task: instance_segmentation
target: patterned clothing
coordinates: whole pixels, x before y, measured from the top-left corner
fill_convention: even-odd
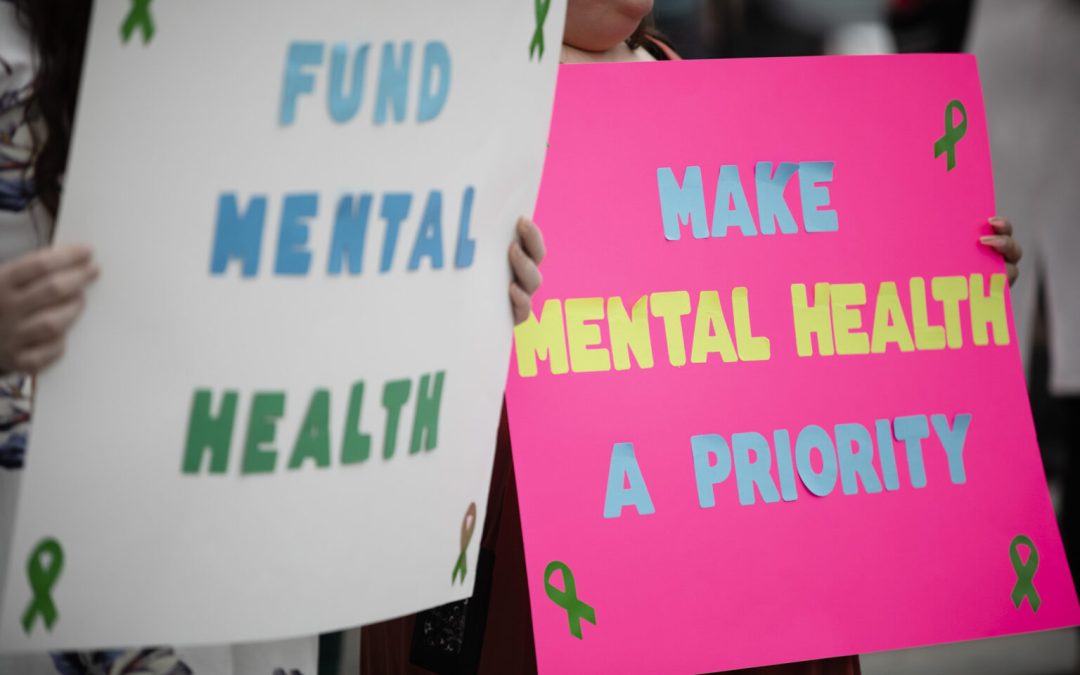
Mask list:
[[[0,378],[0,470],[14,470],[22,468],[25,454],[30,415],[31,379],[19,373],[13,373]]]
[[[15,8],[10,2],[0,1],[0,261],[10,260],[46,243],[48,218],[41,206],[32,202],[33,188],[32,166],[33,160],[33,138],[43,136],[44,130],[39,122],[32,120],[26,105],[30,95],[34,69],[32,49],[27,36],[15,20]],[[22,468],[29,423],[31,386],[29,378],[17,373],[0,374],[0,471]]]
[[[117,650],[86,652],[71,652],[52,655],[58,673],[62,675],[192,675],[192,670],[179,659],[172,649],[153,648],[138,650]]]

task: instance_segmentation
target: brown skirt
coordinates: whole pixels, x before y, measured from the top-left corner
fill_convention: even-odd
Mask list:
[[[487,513],[481,548],[494,553],[490,592],[477,672],[483,675],[536,674],[536,663],[519,511],[505,410],[500,425]],[[364,627],[361,639],[361,673],[365,675],[427,675],[434,672],[411,663],[416,614]],[[858,656],[843,657],[733,671],[742,675],[860,675]]]

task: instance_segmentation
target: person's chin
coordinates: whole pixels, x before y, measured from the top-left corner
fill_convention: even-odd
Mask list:
[[[653,5],[653,0],[620,0],[619,5],[619,9],[620,13],[633,23],[634,29],[652,11]]]

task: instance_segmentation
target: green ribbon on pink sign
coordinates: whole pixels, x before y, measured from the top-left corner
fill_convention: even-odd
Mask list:
[[[1026,597],[1033,611],[1037,612],[1041,604],[1041,600],[1033,583],[1033,579],[1037,569],[1039,561],[1038,553],[1031,539],[1024,535],[1017,535],[1012,541],[1010,547],[1010,561],[1018,578],[1011,595],[1015,607],[1019,609]],[[1019,550],[1020,545],[1026,547],[1029,553],[1026,562],[1021,561]]]
[[[557,605],[567,611],[570,631],[575,638],[582,639],[581,619],[596,625],[595,611],[593,607],[578,599],[574,575],[566,564],[560,561],[553,561],[547,565],[544,576],[545,590],[549,598]],[[564,589],[559,589],[551,583],[551,577],[557,571],[562,571]]]
[[[958,100],[953,100],[948,103],[945,110],[945,134],[934,143],[934,158],[946,153],[947,171],[951,171],[956,165],[956,152],[955,147],[966,132],[967,123],[966,112],[963,104]],[[953,111],[959,111],[961,118],[960,125],[953,126]]]

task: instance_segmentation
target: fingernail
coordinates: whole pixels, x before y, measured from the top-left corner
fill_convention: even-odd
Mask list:
[[[1001,217],[995,216],[988,218],[988,223],[992,224],[996,224],[998,225],[1003,224],[1004,220]]]
[[[991,246],[996,245],[1002,243],[1002,238],[998,236],[994,235],[990,235],[986,236],[981,236],[980,241],[982,244]]]

